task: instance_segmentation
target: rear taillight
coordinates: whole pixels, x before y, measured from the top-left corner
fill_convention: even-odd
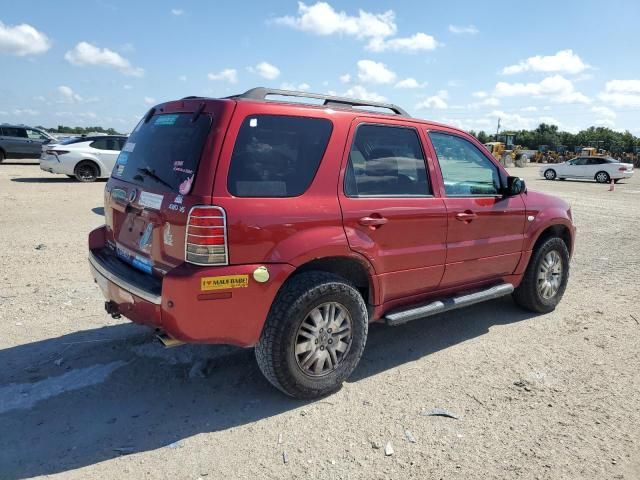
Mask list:
[[[625,172],[623,171],[627,171],[627,167],[619,167],[618,171]]]
[[[228,265],[226,214],[221,207],[211,206],[193,206],[189,213],[186,231],[185,254],[185,260],[190,263],[198,265]]]
[[[60,150],[48,149],[49,150],[45,150],[45,153],[49,155],[55,155],[57,158],[57,156],[69,153],[69,151]]]

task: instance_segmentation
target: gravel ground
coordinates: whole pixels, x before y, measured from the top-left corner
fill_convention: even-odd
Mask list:
[[[87,231],[103,223],[102,192],[105,183],[83,184],[41,172],[35,163],[9,161],[0,168],[0,359],[0,480],[44,476],[55,478],[175,478],[311,478],[583,479],[640,479],[640,381],[638,288],[640,284],[640,177],[618,184],[612,193],[603,185],[580,181],[548,182],[536,178],[537,168],[513,169],[528,180],[529,188],[554,193],[571,201],[579,235],[569,285],[562,303],[554,313],[536,316],[520,310],[507,298],[395,328],[373,325],[362,362],[343,390],[321,401],[301,402],[286,398],[268,385],[256,367],[252,351],[218,346],[189,346],[164,350],[145,329],[107,316],[103,310],[103,300],[88,271],[86,256]],[[456,419],[423,414],[439,407],[458,415]]]

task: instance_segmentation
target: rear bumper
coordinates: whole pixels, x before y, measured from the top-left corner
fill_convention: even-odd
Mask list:
[[[63,165],[63,164],[55,159],[49,158],[52,156],[47,156],[47,158],[40,157],[40,168],[41,170],[56,174],[68,174],[67,169]]]
[[[269,310],[279,288],[294,269],[290,264],[267,264],[270,276],[269,281],[262,283],[256,282],[252,276],[253,271],[261,265],[239,265],[220,267],[201,267],[185,263],[173,269],[160,280],[136,270],[113,255],[104,245],[104,226],[92,231],[89,238],[89,262],[93,278],[100,287],[105,298],[119,313],[134,322],[161,329],[171,336],[181,341],[199,343],[221,343],[252,347],[258,341]],[[210,289],[204,285],[203,279],[230,276],[247,276],[246,287]]]

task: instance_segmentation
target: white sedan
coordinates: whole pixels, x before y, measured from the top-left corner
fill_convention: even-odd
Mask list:
[[[620,180],[632,177],[633,173],[633,164],[626,163],[622,163],[612,157],[598,156],[590,156],[588,157],[578,157],[568,161],[558,164],[552,164],[542,165],[539,170],[539,175],[548,180],[572,178],[581,179],[590,179],[595,180],[599,183],[608,183],[613,179],[616,183]]]
[[[63,174],[83,182],[91,182],[99,178],[105,178],[110,176],[118,156],[127,140],[125,136],[98,136],[96,137],[80,137],[68,139],[57,143],[53,143],[43,146],[40,161],[40,168],[45,171],[57,174]]]

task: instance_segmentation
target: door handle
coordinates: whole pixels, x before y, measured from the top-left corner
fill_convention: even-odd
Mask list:
[[[364,226],[377,227],[381,226],[387,223],[389,219],[379,216],[366,216],[359,219],[359,224]]]
[[[459,213],[457,213],[455,217],[457,221],[458,220],[463,222],[468,223],[477,218],[477,214],[469,210],[467,210],[467,211]]]

